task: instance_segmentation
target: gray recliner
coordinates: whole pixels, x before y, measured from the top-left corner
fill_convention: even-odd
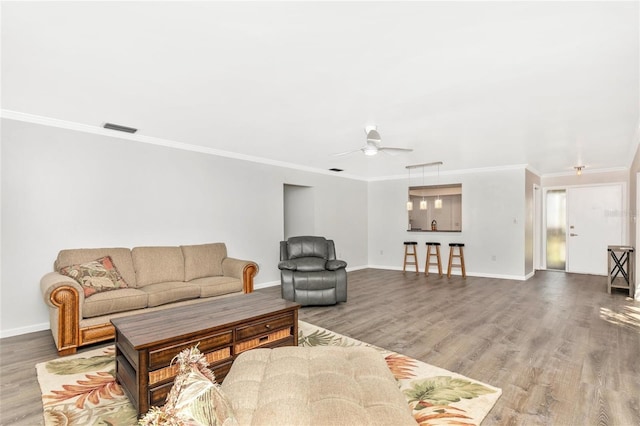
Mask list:
[[[323,237],[311,236],[290,237],[287,241],[280,241],[280,260],[278,267],[281,271],[281,291],[283,299],[294,301],[303,305],[330,305],[347,301],[347,274],[345,269],[348,264],[344,261],[336,259],[335,248],[333,240],[328,240]]]

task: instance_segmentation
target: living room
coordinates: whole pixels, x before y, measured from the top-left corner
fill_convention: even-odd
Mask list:
[[[256,261],[261,269],[255,279],[256,290],[280,285],[278,244],[285,236],[285,184],[309,189],[313,202],[312,217],[307,217],[307,233],[334,239],[339,258],[348,261],[350,272],[371,268],[402,270],[403,240],[417,239],[422,270],[425,240],[435,237],[445,247],[451,242],[464,241],[467,275],[526,282],[539,268],[534,188],[622,184],[625,212],[635,212],[638,170],[638,38],[620,44],[620,50],[602,59],[607,48],[594,42],[594,56],[571,58],[556,67],[546,56],[533,68],[539,49],[524,58],[522,68],[504,64],[479,70],[503,72],[493,78],[478,72],[449,87],[452,92],[474,88],[466,97],[483,99],[469,111],[459,99],[413,111],[393,108],[392,86],[364,85],[353,92],[366,92],[358,104],[367,110],[349,124],[347,133],[340,112],[342,99],[331,88],[332,74],[325,88],[312,79],[307,97],[316,100],[326,92],[325,108],[299,107],[288,96],[272,97],[290,88],[285,77],[257,95],[247,68],[256,64],[239,55],[242,72],[232,89],[224,90],[231,77],[205,79],[190,85],[189,73],[203,77],[192,63],[194,53],[183,44],[165,44],[171,31],[153,33],[173,8],[146,23],[150,31],[135,32],[142,40],[122,40],[101,30],[109,26],[104,4],[2,3],[3,34],[2,159],[2,264],[0,338],[18,336],[49,329],[49,316],[38,285],[61,249],[88,247],[126,247],[226,242],[230,256]],[[407,233],[407,186],[462,183],[462,232],[453,233]],[[484,114],[495,90],[508,92],[520,71],[526,84],[542,83],[521,94],[530,103],[536,90],[542,98],[557,95],[558,108],[547,115],[520,106],[500,105],[493,120]],[[330,154],[358,148],[365,143],[364,125],[377,123],[385,145],[414,148],[414,153],[367,158],[359,152],[338,158]],[[638,36],[638,2],[619,2],[608,8],[596,1],[587,14],[589,20],[606,11],[608,25],[626,16],[618,28],[634,27]],[[525,129],[518,133],[513,127],[492,129],[476,139],[477,122],[466,132],[459,123],[452,138],[434,123],[455,121],[456,110],[464,123],[477,113],[489,124],[508,120]],[[539,136],[540,153],[548,161],[530,164],[525,155],[503,158],[512,141],[525,140],[528,133]],[[233,22],[247,32],[261,34],[256,23],[264,9],[246,5],[226,11],[248,21],[215,22],[221,27]],[[598,104],[608,92],[613,99],[578,119],[566,111],[590,100],[563,87],[580,88],[598,86],[588,93]],[[135,64],[158,63],[158,67],[170,67],[164,48],[184,63],[173,87],[159,78],[167,75]],[[568,2],[552,20],[544,8],[521,11],[501,10],[499,14],[548,18],[556,24],[576,12]],[[573,71],[602,62],[612,62],[610,75],[589,74],[597,83],[570,80]],[[154,5],[132,5],[123,28],[137,27]],[[341,15],[349,19],[372,8],[382,27],[385,7],[362,2]],[[624,217],[624,244],[636,245],[636,229],[633,213]],[[196,92],[205,85],[219,86],[220,98],[211,97],[211,112]],[[444,165],[408,176],[406,165],[442,160]],[[301,148],[286,158],[242,148],[253,144],[266,146],[267,151],[288,153],[297,143]],[[132,135],[102,128],[105,121],[141,128]],[[298,142],[321,129],[322,138],[339,138],[338,144]],[[314,20],[340,15],[313,3]],[[503,130],[511,132],[498,146],[481,144]],[[94,37],[104,58],[92,53],[81,40]],[[120,90],[118,84],[129,79],[148,90]],[[298,73],[307,63],[288,60],[283,65]],[[450,8],[466,7],[452,1],[439,4],[450,19]],[[575,42],[597,38],[586,26]],[[305,4],[293,2],[293,16],[305,15]],[[459,12],[462,23],[474,23],[473,12]],[[287,12],[283,4],[273,14],[279,24]],[[369,107],[385,99],[391,104],[386,110]],[[173,114],[190,118],[187,131]],[[588,164],[582,176],[576,176],[574,165]],[[374,59],[379,47],[367,45],[368,57]],[[561,84],[545,87],[556,71]],[[400,65],[411,65],[411,50],[398,49],[409,58]],[[536,126],[521,118],[527,112],[534,116]],[[365,74],[373,65],[363,62],[360,71]],[[73,76],[63,84],[56,79],[65,74]],[[308,22],[301,20],[294,26],[299,32]],[[147,43],[144,33],[161,41]],[[368,82],[382,84],[384,74]],[[344,173],[328,171],[330,167],[344,168]],[[578,131],[576,126],[602,126]],[[249,52],[259,56],[264,46]],[[247,100],[232,103],[232,95]],[[555,60],[567,53],[561,49]]]

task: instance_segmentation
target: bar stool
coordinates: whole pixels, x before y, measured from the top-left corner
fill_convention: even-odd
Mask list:
[[[466,278],[465,264],[464,259],[463,249],[464,245],[463,243],[449,243],[450,251],[449,256],[447,277],[450,278],[451,276],[452,267],[460,267],[462,272],[462,277]],[[453,262],[453,258],[459,258],[459,263],[455,264]],[[458,254],[455,254],[456,247],[458,250]]]
[[[439,275],[441,278],[443,274],[442,269],[441,259],[440,252],[440,242],[426,242],[427,249],[425,269],[425,275],[429,276],[429,265],[437,265]],[[436,257],[437,262],[431,262],[430,259],[431,255]],[[435,252],[433,254],[431,250],[433,246],[435,248]]]
[[[417,259],[417,254],[416,250],[417,242],[415,241],[405,241],[404,243],[405,247],[403,267],[403,272],[406,271],[406,265],[415,265],[416,273],[419,273],[419,269]]]

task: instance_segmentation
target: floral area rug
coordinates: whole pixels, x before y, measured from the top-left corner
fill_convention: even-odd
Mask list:
[[[380,351],[397,380],[400,388],[404,394],[416,420],[421,425],[479,425],[501,395],[502,390],[388,350],[382,349],[319,327],[299,321],[299,346],[333,345],[338,346],[370,346]],[[110,346],[42,363],[36,365],[38,379],[42,393],[45,426],[70,425],[137,425],[136,412],[115,380],[114,346]]]

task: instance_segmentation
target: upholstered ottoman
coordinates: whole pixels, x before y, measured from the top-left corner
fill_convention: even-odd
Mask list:
[[[240,425],[406,425],[416,425],[410,409],[383,357],[376,350],[366,347],[342,347],[321,346],[317,347],[283,347],[271,349],[256,349],[243,353],[237,358],[222,385],[222,390],[232,405],[235,416]]]

